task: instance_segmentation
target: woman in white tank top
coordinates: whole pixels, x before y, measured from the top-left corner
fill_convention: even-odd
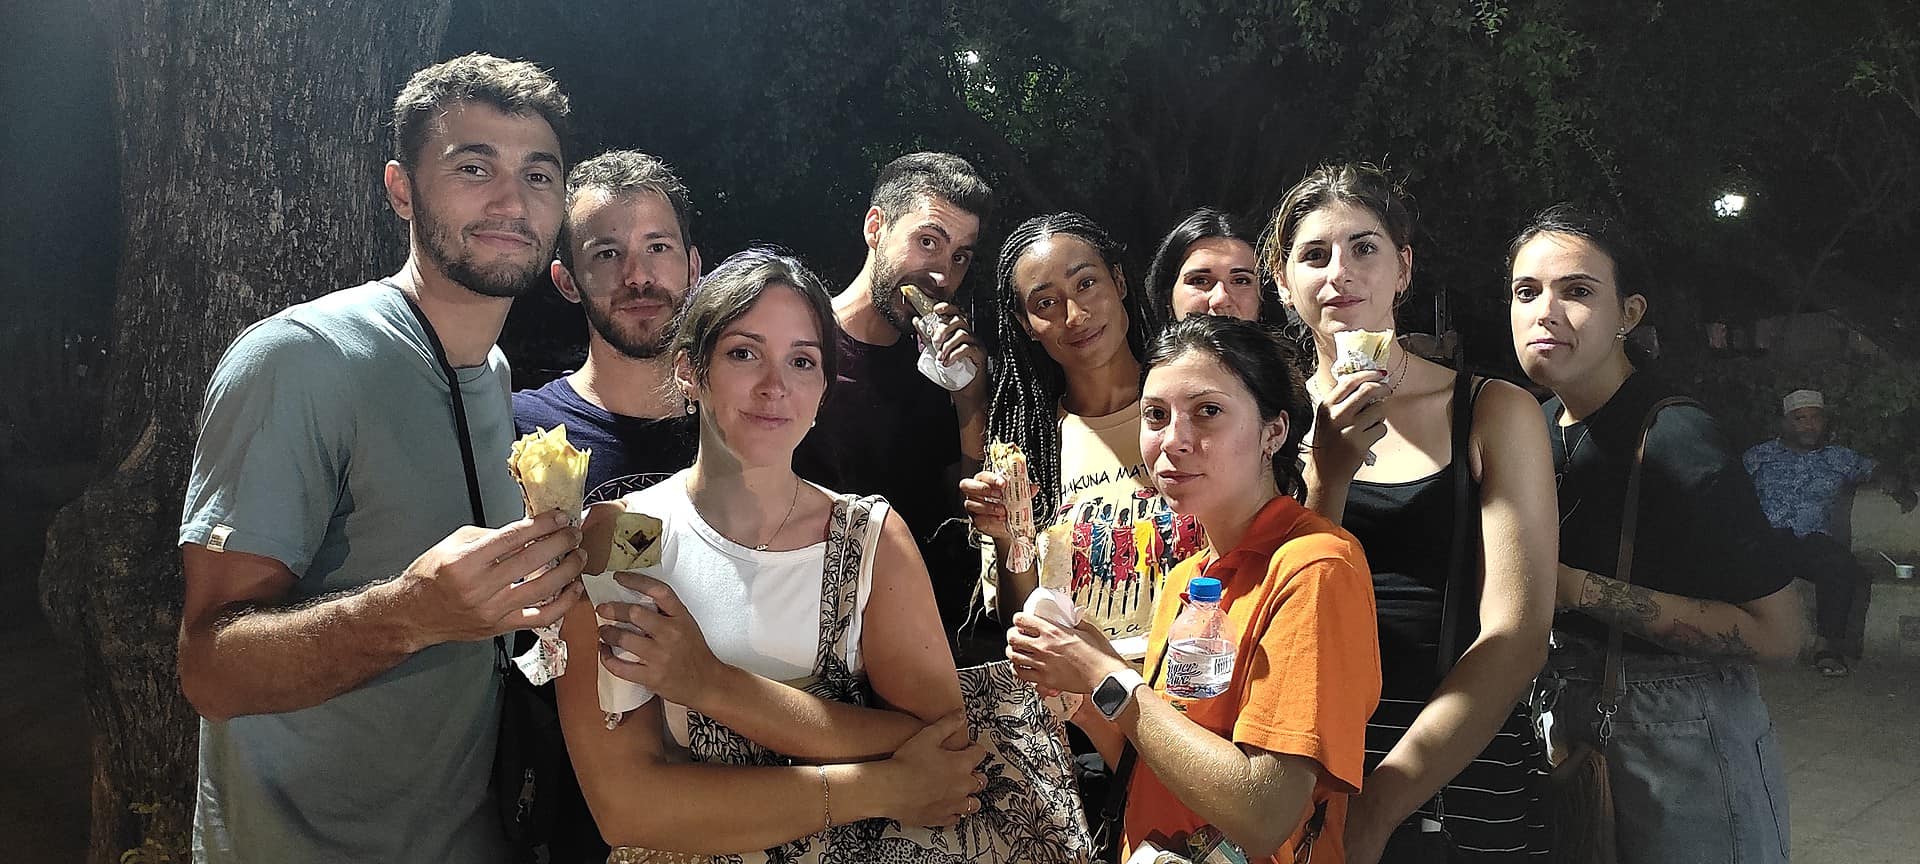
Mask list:
[[[656,486],[590,512],[585,526],[589,573],[604,568],[613,519],[622,508],[662,519],[661,563],[619,581],[653,598],[658,612],[636,604],[602,603],[597,612],[640,631],[601,626],[585,603],[569,612],[562,631],[577,666],[557,683],[560,716],[574,770],[615,861],[721,857],[734,861],[817,861],[855,821],[886,817],[906,824],[945,825],[978,808],[980,748],[968,744],[962,698],[925,569],[908,528],[883,502],[839,495],[800,480],[790,462],[835,375],[834,320],[821,284],[799,261],[766,250],[748,250],[725,261],[689,296],[674,348],[676,385],[701,421],[695,465]],[[612,674],[647,688],[659,696],[610,725],[599,705],[595,674]],[[870,690],[874,706],[857,704]]]

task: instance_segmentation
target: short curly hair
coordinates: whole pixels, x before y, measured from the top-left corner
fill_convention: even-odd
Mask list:
[[[415,170],[432,122],[443,110],[465,101],[486,104],[510,115],[538,114],[564,143],[570,110],[569,99],[548,72],[526,61],[512,61],[475,52],[432,65],[413,74],[394,101],[392,117],[394,157],[410,174]]]

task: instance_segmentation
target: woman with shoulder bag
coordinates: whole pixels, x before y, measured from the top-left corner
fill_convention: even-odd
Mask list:
[[[950,825],[980,808],[982,749],[969,743],[961,691],[924,568],[906,525],[879,500],[836,495],[795,476],[790,462],[833,378],[832,311],[818,280],[797,261],[769,250],[750,250],[728,259],[702,281],[688,301],[675,345],[675,382],[699,418],[700,440],[695,465],[648,489],[590,510],[583,529],[590,573],[604,569],[615,517],[623,510],[661,519],[660,563],[618,576],[619,584],[653,602],[579,604],[564,620],[563,636],[575,658],[597,658],[600,675],[565,674],[556,682],[560,719],[582,790],[616,861],[816,861],[868,857],[889,819],[909,825]],[[654,697],[625,713],[609,715],[600,702],[610,674],[646,688]]]
[[[1519,387],[1444,368],[1388,340],[1374,370],[1346,371],[1339,346],[1360,331],[1392,331],[1396,307],[1411,283],[1413,216],[1405,199],[1378,168],[1351,164],[1320,167],[1287,193],[1263,239],[1264,263],[1280,285],[1281,297],[1308,330],[1318,362],[1310,383],[1319,404],[1305,464],[1309,505],[1351,531],[1367,550],[1377,602],[1384,681],[1380,705],[1367,726],[1367,786],[1354,801],[1347,832],[1350,859],[1357,862],[1533,862],[1546,856],[1545,754],[1524,700],[1547,654],[1556,538],[1549,457],[1536,401]]]
[[[1560,204],[1537,215],[1510,245],[1510,322],[1515,349],[1526,375],[1556,394],[1545,406],[1557,475],[1561,528],[1555,642],[1550,661],[1551,723],[1556,751],[1568,750],[1556,772],[1556,860],[1654,864],[1658,862],[1785,862],[1788,858],[1787,793],[1777,740],[1755,678],[1754,661],[1792,659],[1806,637],[1803,613],[1739,456],[1711,416],[1630,356],[1628,337],[1647,312],[1647,297],[1611,224]]]

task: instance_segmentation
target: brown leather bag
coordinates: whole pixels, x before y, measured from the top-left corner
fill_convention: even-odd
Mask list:
[[[1598,746],[1577,742],[1550,774],[1554,841],[1551,859],[1555,864],[1615,864],[1619,862],[1614,803],[1605,748],[1612,732],[1612,718],[1618,709],[1623,669],[1621,628],[1609,626],[1602,685],[1598,703]],[[1630,585],[1640,492],[1648,435],[1659,412],[1668,406],[1697,403],[1685,397],[1669,397],[1652,405],[1642,422],[1636,454],[1628,476],[1614,580]]]

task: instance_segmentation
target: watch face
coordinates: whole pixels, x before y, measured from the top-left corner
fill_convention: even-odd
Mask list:
[[[1095,689],[1091,697],[1097,709],[1110,720],[1124,707],[1129,688],[1123,683],[1110,677],[1103,680]]]

